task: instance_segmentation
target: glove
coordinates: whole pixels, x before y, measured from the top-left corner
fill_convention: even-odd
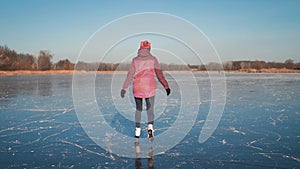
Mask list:
[[[168,97],[171,91],[170,88],[167,88],[166,91]]]
[[[123,89],[121,91],[121,97],[124,98],[125,96],[126,91]]]

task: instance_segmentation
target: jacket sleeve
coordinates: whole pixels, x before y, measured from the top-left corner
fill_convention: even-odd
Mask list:
[[[123,85],[122,89],[127,90],[130,84],[132,79],[133,79],[135,73],[135,69],[134,60],[132,60],[132,61],[129,68],[126,79],[125,80],[123,84]]]
[[[161,84],[162,84],[165,89],[169,88],[168,82],[166,80],[161,69],[160,70],[160,65],[158,61],[157,60],[156,58],[155,61],[155,70],[156,76]]]

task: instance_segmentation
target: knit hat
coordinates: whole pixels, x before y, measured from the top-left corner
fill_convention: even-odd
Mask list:
[[[144,48],[149,49],[151,48],[151,43],[149,41],[145,40],[146,41],[141,41],[140,46],[140,48]]]

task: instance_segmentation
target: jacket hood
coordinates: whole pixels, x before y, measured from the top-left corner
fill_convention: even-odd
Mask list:
[[[151,56],[152,56],[149,50],[149,49],[144,48],[140,48],[138,51],[138,56],[142,57]]]

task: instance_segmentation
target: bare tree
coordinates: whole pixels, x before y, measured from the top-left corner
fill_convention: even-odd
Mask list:
[[[295,65],[293,60],[291,59],[289,59],[284,62],[284,66],[288,69],[294,69]]]
[[[51,64],[52,66],[51,60],[53,56],[50,51],[46,50],[41,50],[38,57],[38,63],[37,61],[38,65],[38,70],[50,70],[51,68]]]
[[[242,61],[240,64],[241,69],[249,69],[250,67],[250,62],[248,61]]]
[[[233,63],[230,61],[225,62],[223,64],[224,70],[232,70],[233,66]]]
[[[58,70],[73,70],[74,68],[74,64],[72,63],[67,59],[63,60],[61,60],[55,64],[53,65],[53,69]]]

